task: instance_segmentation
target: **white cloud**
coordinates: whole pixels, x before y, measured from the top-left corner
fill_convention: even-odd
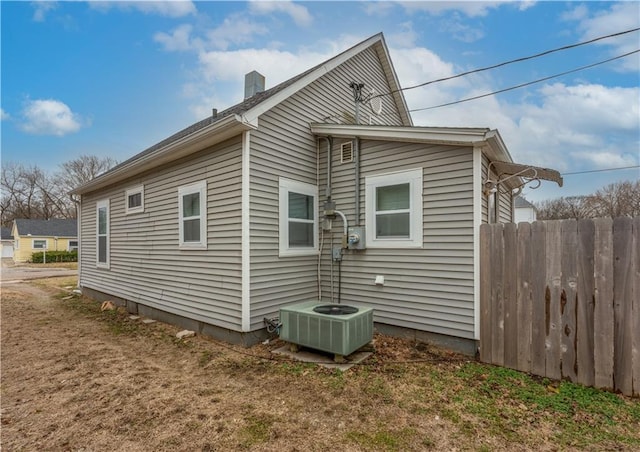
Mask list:
[[[29,134],[63,136],[67,134],[77,132],[81,127],[81,121],[78,115],[72,112],[70,108],[64,103],[60,101],[51,99],[39,100],[28,101],[22,113],[25,120],[21,125],[21,129]]]
[[[388,38],[387,41],[391,46],[405,48],[409,48],[414,46],[417,39],[418,35],[414,30],[411,22],[406,22],[399,25],[400,30],[394,33],[391,33]]]
[[[491,9],[496,9],[510,2],[502,1],[449,1],[406,1],[399,3],[409,12],[424,11],[434,15],[440,15],[446,12],[452,11],[459,12],[469,17],[482,17],[487,15]]]
[[[220,26],[206,33],[210,45],[217,49],[225,50],[231,45],[246,44],[253,41],[255,35],[266,35],[270,30],[264,25],[256,23],[239,14],[226,18]]]
[[[126,11],[131,10],[136,10],[146,14],[154,14],[174,18],[195,14],[197,10],[195,5],[192,1],[184,0],[156,1],[152,0],[141,0],[139,1],[93,1],[89,2],[90,6],[94,9],[105,12],[111,9],[115,8]]]
[[[192,25],[188,24],[184,24],[177,27],[170,33],[159,32],[154,35],[153,39],[164,47],[165,50],[170,51],[187,51],[193,48],[199,40],[192,41],[191,37],[191,33],[193,29]]]
[[[440,31],[447,33],[455,39],[467,43],[471,43],[480,40],[485,36],[485,32],[480,28],[476,26],[471,26],[462,22],[458,14],[454,14],[453,18],[449,19],[444,19],[440,21]]]
[[[582,34],[582,39],[587,40],[631,29],[640,27],[640,3],[632,1],[615,3],[607,10],[601,11],[591,14],[586,5],[580,5],[566,12],[562,17],[565,21],[578,21],[578,28]],[[637,49],[639,40],[637,31],[617,37],[598,41],[596,45],[609,47],[611,56],[621,55]],[[619,60],[619,68],[626,71],[640,71],[640,58],[637,54]]]
[[[0,108],[0,119],[1,121],[8,120],[10,117],[10,115],[3,110],[5,109]]]
[[[31,3],[31,4],[34,9],[33,20],[37,22],[44,22],[46,18],[47,13],[53,9],[57,8],[57,2],[53,1],[35,1]]]
[[[313,22],[313,18],[306,7],[289,1],[266,1],[258,0],[249,2],[249,10],[254,14],[271,14],[277,12],[288,14],[294,22],[300,27],[309,26]]]

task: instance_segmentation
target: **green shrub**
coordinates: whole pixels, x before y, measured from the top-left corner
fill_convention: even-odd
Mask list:
[[[46,263],[55,262],[78,262],[78,255],[77,251],[46,251]],[[44,257],[44,252],[37,252],[32,254],[31,259],[31,263],[43,263]]]

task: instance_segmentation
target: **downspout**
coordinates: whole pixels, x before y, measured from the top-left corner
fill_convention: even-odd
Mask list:
[[[324,139],[327,143],[327,172],[326,195],[326,203],[330,202],[331,198],[331,186],[332,164],[332,154],[331,152],[333,143],[333,139],[330,137],[319,137],[318,141],[317,177],[319,185],[320,147],[320,140]],[[325,238],[323,237],[320,248],[318,258],[317,272],[318,274],[318,299],[321,301],[322,297],[321,264],[322,260],[322,244]],[[333,261],[330,260],[331,264],[330,271],[331,299],[333,303]],[[331,233],[331,247],[333,244],[333,239]],[[324,209],[326,210],[328,204],[325,204]],[[321,233],[324,234],[324,227]]]
[[[77,272],[78,278],[77,283],[77,287],[80,288],[82,287],[81,283],[82,277],[81,278],[82,262],[82,238],[81,240],[82,232],[82,200],[81,202],[82,195],[79,195],[79,199],[75,199],[72,195],[71,199],[73,202],[76,210],[77,232],[78,257],[77,264]]]
[[[359,137],[355,137],[355,150],[354,154],[355,160],[355,172],[354,176],[355,182],[355,226],[361,226],[360,215],[360,141]]]

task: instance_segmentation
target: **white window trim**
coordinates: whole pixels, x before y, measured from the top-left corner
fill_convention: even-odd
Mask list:
[[[37,250],[47,250],[48,248],[48,243],[47,239],[32,239],[32,249]],[[44,242],[46,246],[42,247],[35,247],[35,242]]]
[[[144,185],[138,185],[140,186],[131,187],[125,191],[125,214],[129,214],[140,213],[144,212]],[[136,207],[130,208],[128,200],[131,195],[136,195],[134,194],[141,193],[141,205]]]
[[[367,247],[374,248],[421,248],[423,244],[423,200],[422,196],[423,186],[423,168],[419,168],[410,170],[365,177],[365,200],[366,238]],[[409,210],[410,216],[410,229],[409,238],[376,238],[376,187],[410,183],[410,206]]]
[[[307,256],[318,255],[318,188],[314,185],[283,178],[279,178],[279,257]],[[297,193],[313,197],[313,210],[314,214],[313,227],[313,247],[289,248],[289,192]]]
[[[72,242],[76,242],[76,246],[72,248],[74,248],[77,250],[79,250],[79,241],[77,240],[68,240],[67,249],[68,252],[72,251],[71,241]]]
[[[179,249],[207,249],[207,184],[205,180],[195,183],[179,187],[178,190],[178,202],[179,234]],[[200,223],[200,242],[185,242],[184,239],[183,196],[194,193],[199,193],[200,197],[200,213],[199,217]],[[187,217],[191,219],[196,217]]]
[[[110,199],[105,200],[101,200],[96,203],[96,248],[95,252],[96,266],[97,268],[101,268],[110,269]],[[106,208],[106,214],[107,218],[106,225],[106,262],[99,262],[99,212],[101,208]]]

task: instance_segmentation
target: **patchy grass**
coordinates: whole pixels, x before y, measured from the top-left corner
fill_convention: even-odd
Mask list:
[[[193,450],[298,450],[321,451],[329,449],[391,451],[420,450],[640,450],[640,400],[563,381],[557,382],[498,367],[478,363],[468,358],[412,341],[376,335],[374,356],[345,373],[291,360],[270,353],[283,343],[277,340],[246,349],[199,336],[181,341],[174,338],[178,328],[158,322],[150,325],[131,320],[123,309],[101,312],[99,303],[77,295],[67,300],[74,279],[57,278],[38,282],[38,287],[56,295],[49,302],[31,303],[14,287],[3,293],[3,362],[19,362],[22,367],[3,367],[3,443],[10,450],[32,450],[45,447],[60,450],[98,449]],[[102,435],[86,435],[86,431],[106,432]],[[21,418],[24,409],[32,415]]]

